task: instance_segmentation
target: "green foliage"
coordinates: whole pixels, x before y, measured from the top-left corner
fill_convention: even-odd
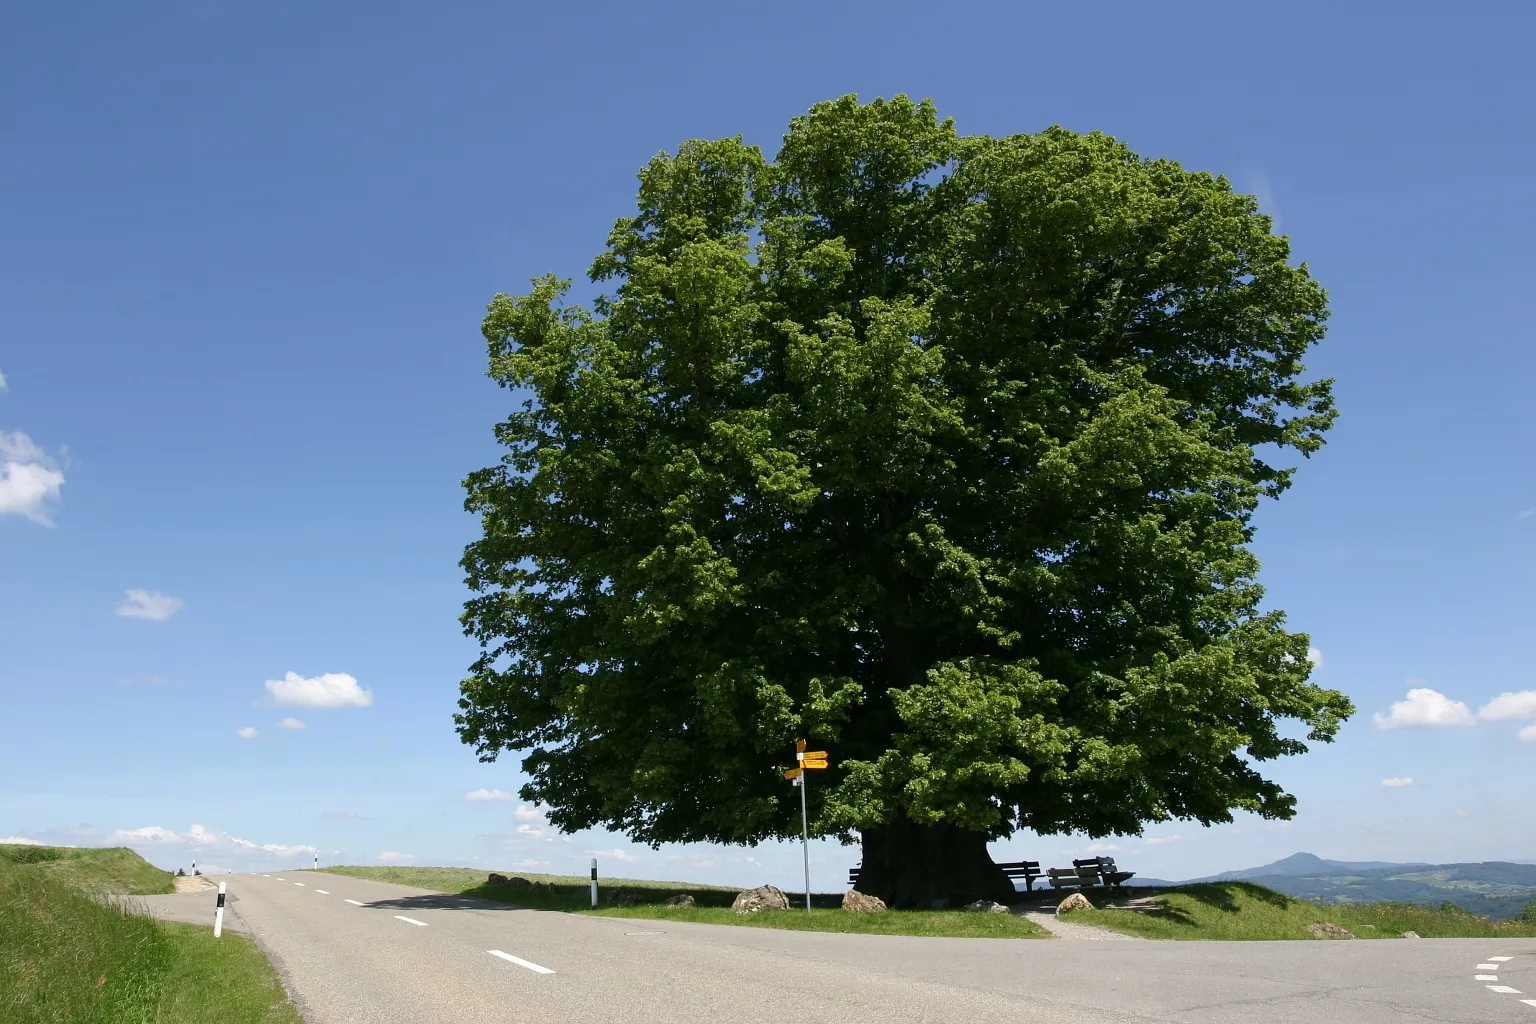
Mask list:
[[[1311,741],[1328,741],[1353,708],[1344,695],[1309,683],[1308,639],[1261,606],[1250,521],[1259,500],[1289,486],[1283,451],[1315,452],[1334,416],[1330,381],[1303,382],[1302,355],[1323,336],[1326,297],[1253,202],[1221,178],[1138,156],[1113,138],[1058,129],[1001,138],[958,135],[929,103],[841,99],[794,119],[774,161],[737,139],[687,142],[642,170],[636,213],[618,220],[590,275],[613,288],[586,308],[565,301],[568,282],[545,276],[525,296],[496,295],[484,321],[492,377],[523,402],[496,430],[506,455],[465,482],[484,531],[462,560],[473,590],[462,623],[484,650],[462,687],[458,731],[486,759],[523,750],[524,798],[543,802],[562,829],[607,825],[643,841],[751,842],[799,833],[798,799],[779,776],[797,736],[833,748],[834,767],[810,786],[815,832],[845,836],[902,818],[1004,836],[1015,830],[1132,834],[1154,820],[1229,821],[1234,808],[1286,819],[1295,801],[1254,765],[1308,749],[1280,727],[1299,720]]]
[[[94,897],[38,863],[17,862],[8,856],[0,860],[0,1019],[17,1024],[69,1021],[84,1024],[199,1024],[215,1020],[232,1024],[299,1024],[300,1018],[286,997],[274,971],[250,941],[228,934],[215,941],[207,928],[164,924],[128,912],[125,903]]]
[[[1520,920],[1524,922],[1536,925],[1536,900],[1533,900],[1525,906],[1521,915]]]
[[[1157,910],[1114,909],[1070,912],[1066,919],[1149,938],[1203,940],[1272,940],[1313,938],[1307,926],[1315,922],[1331,922],[1347,929],[1358,938],[1397,938],[1409,930],[1425,938],[1536,937],[1536,927],[1519,922],[1501,921],[1473,915],[1450,903],[1437,908],[1405,903],[1320,904],[1291,897],[1249,882],[1223,882],[1183,886],[1155,897]]]

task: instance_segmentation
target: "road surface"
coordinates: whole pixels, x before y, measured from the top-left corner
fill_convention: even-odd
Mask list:
[[[1536,940],[1413,940],[1270,942],[1086,942],[849,935],[608,918],[523,909],[324,873],[298,872],[278,876],[230,875],[228,926],[250,933],[276,964],[308,1024],[863,1024],[1021,1024],[1104,1024],[1180,1022],[1191,1024],[1423,1024],[1427,1022],[1536,1024]],[[212,895],[191,893],[145,900],[161,916],[211,923]]]

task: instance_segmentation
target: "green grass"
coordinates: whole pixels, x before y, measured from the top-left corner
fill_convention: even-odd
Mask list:
[[[846,913],[840,909],[841,894],[813,893],[811,912],[802,909],[738,914],[729,909],[740,888],[616,878],[601,881],[599,909],[590,908],[589,878],[506,871],[501,873],[530,880],[537,888],[515,887],[487,884],[484,870],[464,868],[342,866],[324,869],[331,873],[513,903],[534,908],[627,918],[667,920],[793,930],[959,937],[1044,938],[1048,934],[1028,920],[1014,915],[969,913],[958,911],[892,911],[870,915]],[[698,905],[692,908],[662,907],[663,900],[678,893],[689,893]],[[611,902],[625,889],[636,902],[626,907]]]
[[[129,848],[82,848],[0,844],[0,865],[24,865],[74,886],[95,892],[137,895],[174,892],[173,874],[151,866]]]
[[[17,864],[9,857],[0,859],[0,1019],[10,1024],[39,1024],[55,1022],[121,1024],[303,1024],[266,959],[247,939],[228,933],[215,941],[210,929],[160,922],[128,912],[123,897],[103,898],[69,882],[69,873],[53,866],[58,860]],[[120,863],[108,876],[124,877]],[[101,872],[85,872],[90,878],[102,878]]]
[[[1320,904],[1297,899],[1245,881],[1184,886],[1156,897],[1159,909],[1149,912],[1110,910],[1075,911],[1064,915],[1062,919],[1153,939],[1256,940],[1312,939],[1307,926],[1314,922],[1331,922],[1346,928],[1359,938],[1396,938],[1411,930],[1424,938],[1474,937],[1536,937],[1536,923],[1497,920],[1476,916],[1455,908],[1434,908],[1402,903]]]

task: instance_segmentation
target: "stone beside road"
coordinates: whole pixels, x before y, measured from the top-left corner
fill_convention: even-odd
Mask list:
[[[850,889],[844,896],[842,902],[842,909],[852,913],[878,913],[886,911],[887,907],[885,903],[877,897],[860,892],[855,889]]]
[[[1092,910],[1093,906],[1084,894],[1078,892],[1070,895],[1060,903],[1056,909],[1057,914],[1073,910]]]
[[[731,909],[738,913],[754,913],[764,910],[789,910],[789,901],[786,895],[775,886],[767,885],[741,892],[734,900]]]

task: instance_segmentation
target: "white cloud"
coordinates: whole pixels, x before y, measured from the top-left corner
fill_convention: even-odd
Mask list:
[[[545,818],[544,813],[536,807],[528,805],[520,805],[515,812],[516,817],[521,821],[538,822],[544,822]]]
[[[239,738],[247,740],[254,739],[259,735],[259,731],[255,727],[247,726],[237,730],[236,734]]]
[[[1471,726],[1476,721],[1466,703],[1454,701],[1432,688],[1422,687],[1408,690],[1405,700],[1393,703],[1387,714],[1376,713],[1373,717],[1375,728],[1385,730],[1420,727]]]
[[[272,702],[279,705],[291,705],[314,708],[369,707],[374,703],[372,691],[360,688],[356,679],[347,673],[327,673],[307,679],[289,670],[283,680],[268,680],[264,684]]]
[[[17,514],[49,528],[54,525],[49,513],[50,507],[59,501],[64,475],[55,462],[23,432],[0,433],[0,514]]]
[[[25,837],[17,836],[10,836],[8,837],[0,837],[0,845],[31,845],[38,846],[47,845],[36,840]],[[0,384],[3,384],[3,378],[0,378]]]
[[[623,862],[636,862],[640,858],[618,847],[610,850],[589,850],[583,851],[598,858],[600,862],[604,859],[611,859]],[[750,862],[756,863],[752,858],[746,858]]]
[[[1156,846],[1171,843],[1185,841],[1186,837],[1178,834],[1155,837],[1148,838],[1144,840],[1145,845],[1150,846]]]
[[[406,864],[416,860],[415,856],[411,854],[395,851],[384,851],[377,855],[376,859],[382,863],[387,864]]]
[[[471,802],[511,802],[514,798],[513,794],[496,789],[488,789],[482,788],[465,794],[464,799]]]
[[[1517,733],[1517,737],[1520,741],[1536,743],[1536,725],[1531,725],[1522,729]]]
[[[0,372],[0,392],[4,392],[9,390],[7,380],[3,372]]]
[[[300,730],[306,727],[304,722],[294,717],[286,717],[278,723],[281,728],[293,730]]]
[[[142,589],[135,588],[125,591],[126,600],[114,610],[114,614],[124,617],[154,621],[166,621],[184,607],[184,602],[180,599]]]
[[[1478,715],[1485,720],[1501,720],[1531,718],[1536,718],[1536,689],[1517,692],[1506,692],[1495,698],[1479,710]]]
[[[1104,853],[1123,852],[1124,847],[1111,843],[1094,842],[1088,845],[1087,851],[1091,853]]]
[[[1517,514],[1517,518],[1525,519],[1528,518],[1536,517],[1536,507],[1532,507]]]
[[[1415,785],[1414,780],[1410,777],[1389,777],[1381,780],[1380,785],[1384,788],[1394,789],[1395,788],[1406,788]]]
[[[1308,652],[1306,657],[1308,662],[1317,667],[1322,667],[1324,663],[1324,656],[1322,651],[1316,647],[1309,647]]]
[[[193,824],[184,833],[158,826],[149,826],[133,829],[120,829],[102,838],[102,842],[111,845],[126,845],[161,867],[183,865],[195,856],[199,869],[206,873],[279,867],[308,866],[318,849],[314,846],[297,844],[258,843]]]

